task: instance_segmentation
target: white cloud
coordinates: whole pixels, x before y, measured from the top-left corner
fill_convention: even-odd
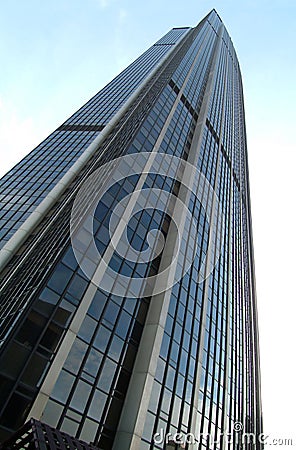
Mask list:
[[[124,9],[121,8],[118,12],[118,20],[120,24],[121,24],[125,23],[128,16],[128,12]]]
[[[110,5],[110,1],[108,0],[98,0],[99,5],[101,9],[105,9]]]

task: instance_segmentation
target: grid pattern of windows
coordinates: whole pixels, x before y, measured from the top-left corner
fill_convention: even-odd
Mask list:
[[[0,182],[0,203],[1,207],[0,220],[0,250],[36,207],[45,197],[115,114],[132,94],[153,68],[163,57],[180,39],[189,28],[173,29],[149,49],[89,101],[2,178]]]
[[[16,429],[24,420],[29,408],[39,388],[70,323],[87,286],[87,281],[77,266],[70,247],[67,244],[63,259],[58,264],[55,255],[46,255],[56,262],[53,270],[45,266],[42,274],[43,280],[47,280],[37,297],[35,290],[25,289],[30,295],[25,303],[24,290],[18,281],[17,291],[23,293],[17,294],[14,282],[9,293],[15,299],[20,297],[21,303],[9,302],[4,306],[2,328],[14,333],[14,339],[10,339],[7,348],[3,351],[1,365],[6,367],[2,372],[3,384],[8,387],[3,393],[5,400],[2,404],[2,435],[8,434],[8,429]],[[84,414],[84,420],[81,419],[81,412],[75,410],[72,402],[68,410],[61,411],[60,425],[62,429],[70,431],[71,424],[73,434],[86,436],[95,425],[97,434],[100,426],[100,430],[97,440],[110,442],[114,437],[114,429],[127,386],[143,324],[147,302],[143,301],[137,307],[133,313],[121,305],[121,310],[118,314],[118,320],[120,332],[116,332],[113,341],[119,353],[120,344],[123,348],[120,358],[122,369],[121,373],[117,367],[112,386],[110,385],[106,393],[107,386],[103,387],[98,379],[97,391],[92,390],[89,394],[98,399],[102,393],[108,396],[105,413],[101,418],[92,416],[87,410]],[[168,87],[163,90],[191,41],[189,40],[185,47],[180,49],[163,73],[157,76],[146,88],[149,94],[143,93],[145,101],[138,100],[138,110],[133,106],[134,112],[130,119],[131,124],[125,123],[125,128],[118,134],[118,138],[112,142],[112,146],[115,150],[114,155],[110,151],[105,157],[106,161],[120,155],[118,148],[122,148],[127,153],[127,144],[140,123],[144,131],[144,118],[148,111],[150,117],[154,117],[154,110],[160,116],[163,112],[161,105],[164,100],[167,104],[167,113],[169,112],[174,101],[175,93]],[[105,239],[106,224],[101,220],[105,218],[108,224],[108,211],[111,207],[113,202],[118,201],[119,195],[118,191],[113,196],[109,196],[101,206],[98,215],[98,232],[97,247],[102,250],[108,243]],[[29,347],[25,349],[25,355],[20,359],[16,373],[9,363],[12,351],[23,352],[24,340],[17,338],[23,334],[28,335],[33,322],[37,322],[36,331]],[[73,388],[68,394],[72,396],[81,396],[81,387],[88,389],[92,381],[87,363],[82,375],[81,383],[74,384]],[[142,238],[141,228],[147,227],[147,220],[154,226],[162,226],[162,219],[155,210],[151,217],[145,219],[144,224],[136,224],[141,227],[135,231],[132,240],[136,246],[137,239]],[[90,311],[81,327],[83,328],[88,323],[97,323],[100,337],[112,327],[111,323],[102,325],[103,317],[99,315],[94,318]],[[55,328],[55,337],[50,348],[43,349],[42,341],[44,333],[51,328]],[[85,351],[88,355],[91,347],[98,357],[98,339],[88,342],[79,334],[77,346],[81,340],[88,347]],[[133,137],[129,147],[133,148],[140,143],[142,151],[150,151],[149,141]],[[107,298],[106,313],[111,318],[119,300]],[[132,267],[127,264],[123,264],[120,270],[130,274],[134,271],[143,276],[143,270],[140,266]],[[115,364],[114,359],[109,355],[102,358],[102,373]],[[32,385],[28,386],[23,374],[31,371],[33,366],[35,375]],[[126,193],[134,189],[136,180],[131,179],[123,186],[121,191]],[[53,238],[56,248],[61,252],[57,243],[58,236],[56,232],[57,227],[62,232],[61,224],[53,227]],[[53,397],[49,403],[49,407],[55,404],[55,412],[62,406],[57,397]],[[24,321],[17,323],[17,331],[9,325],[15,325],[15,318],[22,314],[25,307]],[[160,260],[156,260],[150,267],[145,267],[144,271],[156,271]],[[15,402],[24,406],[19,408],[19,413],[12,420],[12,414],[15,409]],[[116,382],[121,387],[116,390],[115,397],[111,399],[111,389],[115,389]],[[67,240],[68,241],[68,215],[64,220]],[[66,361],[65,374],[74,377]],[[152,111],[151,108],[160,91],[164,90]],[[100,347],[101,353],[111,349],[111,343],[106,348]],[[171,181],[167,180],[166,189],[173,189]],[[155,185],[163,186],[165,182],[154,181]],[[58,315],[64,319],[56,324]],[[140,120],[135,121],[136,114],[140,114]],[[130,333],[123,337],[123,333],[128,331],[130,325]],[[46,409],[45,413],[49,420],[50,412]],[[49,234],[44,245],[49,245]],[[43,267],[45,262],[43,256],[41,260]],[[42,353],[42,364],[38,362]],[[82,424],[78,430],[77,421]],[[134,340],[132,345],[130,341],[132,335]],[[161,126],[156,133],[160,134]],[[68,210],[72,211],[70,203]],[[60,243],[65,247],[65,241]],[[23,281],[27,284],[26,276]],[[128,305],[128,298],[124,304]],[[91,408],[90,401],[87,407]],[[151,179],[146,181],[151,184]],[[44,227],[41,223],[40,230]],[[85,175],[81,174],[81,180]],[[113,264],[119,263],[113,260]],[[40,282],[39,292],[42,285]],[[129,304],[135,305],[134,301]],[[3,337],[7,336],[4,331]],[[164,222],[163,227],[167,228]],[[152,85],[155,92],[151,89]]]
[[[7,333],[19,314],[30,299],[31,293],[35,291],[35,284],[48,275],[48,270],[59,255],[60,250],[69,239],[69,220],[74,192],[78,190],[81,182],[94,170],[104,163],[125,153],[136,132],[155,103],[157,98],[168,82],[172,74],[180,62],[192,40],[192,36],[190,35],[165,67],[159,69],[159,71],[150,82],[146,84],[143,90],[106,139],[91,159],[85,166],[78,176],[50,211],[24,245],[7,266],[6,272],[13,271],[14,267],[21,265],[21,269],[14,274],[7,285],[7,278],[10,274],[5,273],[1,280],[6,285],[4,293],[5,302],[2,303],[0,311],[1,326],[0,331],[0,340],[6,339]],[[37,240],[39,233],[43,233],[45,227],[48,233],[41,243]],[[28,248],[33,252],[34,265],[27,256]],[[144,146],[149,152],[147,141]],[[46,251],[51,246],[51,252]]]
[[[93,140],[100,133],[93,131],[94,132],[73,131],[59,131],[57,130],[13,168],[1,179],[0,196],[1,207],[0,218],[0,250],[24,221],[28,218],[30,214],[68,170],[70,166],[74,163],[84,150]]]
[[[246,145],[241,77],[233,45],[217,13],[213,10],[195,29],[175,28],[162,38],[86,104],[3,179],[5,190],[11,182],[11,203],[20,190],[27,205],[21,212],[25,214],[37,205],[88,144],[95,138],[141,82],[172,46],[176,47],[170,58],[149,82],[78,176],[32,234],[8,267],[3,279],[5,298],[1,311],[0,383],[0,436],[5,437],[24,423],[47,377],[53,373],[54,364],[80,307],[87,299],[90,283],[75,259],[69,237],[69,219],[74,196],[87,176],[104,163],[122,155],[156,151],[162,156],[161,164],[166,168],[168,154],[187,160],[194,155],[198,169],[216,192],[226,221],[223,230],[213,228],[196,194],[190,193],[188,205],[192,217],[184,226],[182,243],[178,257],[177,272],[186,267],[196,247],[196,252],[190,269],[172,289],[141,441],[141,449],[164,448],[153,439],[154,433],[210,433],[218,444],[200,441],[199,448],[221,450],[227,448],[218,440],[222,433],[233,430],[234,423],[239,420],[249,432],[261,433],[260,395],[256,385],[257,368],[253,358],[257,351],[253,270],[250,263],[251,239]],[[97,288],[91,299],[57,375],[40,419],[77,439],[94,443],[100,448],[111,449],[127,394],[151,301],[150,297],[131,299],[123,289],[121,298]],[[93,236],[98,251],[103,255],[110,247],[109,225],[111,213],[122,198],[136,191],[140,184],[178,195],[181,184],[171,177],[147,173],[127,177],[112,186],[97,205],[93,225]],[[127,226],[127,236],[132,247],[139,252],[147,247],[147,233],[152,230],[160,230],[165,239],[173,235],[173,223],[156,197],[153,206],[133,215]],[[145,287],[144,277],[157,274],[164,261],[161,254],[146,264],[139,258],[132,262],[115,251],[108,263],[117,274],[112,283],[116,283],[120,275],[142,279],[143,292]],[[222,253],[211,274],[201,283],[196,282],[206,260],[213,261],[221,243]],[[85,256],[88,231],[83,230],[78,251]],[[10,220],[20,211],[10,203],[5,210]],[[95,258],[87,254],[89,271],[96,272]],[[12,184],[21,172],[24,178],[23,185]],[[218,217],[218,205],[212,203],[212,217]],[[205,189],[203,200],[210,203],[214,200]],[[22,219],[20,215],[15,217],[13,232]],[[200,135],[199,148],[195,148],[197,131]],[[48,166],[53,157],[55,162],[50,173]],[[195,222],[198,230],[193,233]]]
[[[246,201],[247,194],[241,195],[246,184],[245,161],[246,149],[242,107],[243,101],[238,63],[228,34],[224,29],[219,57],[217,65],[198,162],[198,167],[216,191],[225,216],[231,218],[225,223],[224,235],[220,236],[213,232],[214,243],[222,241],[223,250],[218,263],[206,282],[199,284],[195,282],[202,257],[202,253],[198,253],[191,271],[173,289],[158,363],[143,433],[141,449],[163,448],[163,444],[154,442],[152,436],[173,436],[178,433],[205,437],[199,444],[199,448],[222,448],[221,433],[233,433],[234,422],[242,423],[245,430],[256,435],[261,429],[260,409],[254,399],[258,400],[252,355],[257,352],[253,332],[254,322],[251,280],[247,244],[250,239]],[[203,220],[199,217],[198,222],[205,253],[209,236]],[[193,406],[197,395],[197,414],[196,427],[192,428]],[[203,309],[205,317],[204,334],[200,327]],[[194,103],[188,92],[189,82],[185,89],[187,100]],[[199,207],[194,205],[193,215],[199,214]],[[201,366],[196,363],[200,355]],[[197,78],[192,74],[189,80]],[[227,447],[234,448],[230,442]],[[212,442],[205,436],[211,436]]]

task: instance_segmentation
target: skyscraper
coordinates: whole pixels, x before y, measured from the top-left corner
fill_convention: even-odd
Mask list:
[[[55,429],[102,449],[143,449],[168,447],[178,438],[188,449],[201,434],[212,436],[198,445],[218,449],[235,447],[221,436],[229,433],[238,443],[243,431],[258,435],[262,430],[256,300],[243,94],[240,70],[233,44],[218,14],[213,10],[194,28],[173,28],[64,123],[5,176],[1,180],[1,240],[0,265],[2,286],[0,368],[0,434],[2,442],[32,417]]]

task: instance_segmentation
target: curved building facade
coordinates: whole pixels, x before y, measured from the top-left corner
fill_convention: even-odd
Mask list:
[[[7,174],[0,182],[1,220],[1,240],[0,262],[2,295],[0,317],[0,439],[2,443],[33,417],[56,430],[99,449],[227,448],[262,448],[257,438],[262,431],[258,332],[246,137],[241,73],[233,44],[217,12],[213,10],[194,28],[173,28],[64,123]],[[242,433],[250,433],[251,441],[245,442]]]

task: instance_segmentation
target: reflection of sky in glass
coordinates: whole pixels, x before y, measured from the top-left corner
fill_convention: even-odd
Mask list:
[[[74,376],[70,375],[67,371],[62,370],[60,374],[52,392],[52,397],[63,402],[65,402],[68,396],[72,386],[74,382]]]
[[[81,340],[79,339],[75,339],[75,341],[65,363],[65,368],[74,373],[77,373],[81,364],[81,362],[85,354],[87,349],[87,345]]]

